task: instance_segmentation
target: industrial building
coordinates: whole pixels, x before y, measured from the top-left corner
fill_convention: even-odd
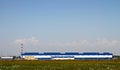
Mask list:
[[[13,59],[12,55],[11,57],[7,57],[3,56],[2,58],[1,56],[1,60],[13,60]]]
[[[108,60],[112,59],[113,55],[112,53],[104,52],[104,53],[90,52],[81,53],[75,52],[67,52],[63,53],[55,52],[47,52],[43,53],[31,52],[27,52],[29,53],[25,53],[21,54],[21,57],[26,60]]]

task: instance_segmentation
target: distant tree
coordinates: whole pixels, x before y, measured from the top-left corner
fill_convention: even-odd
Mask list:
[[[115,56],[114,54],[113,59],[117,60],[115,59],[120,59],[120,56],[116,55]]]
[[[13,56],[13,60],[17,59],[16,58],[16,56]]]

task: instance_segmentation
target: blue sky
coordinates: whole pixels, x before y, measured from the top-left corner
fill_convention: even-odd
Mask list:
[[[40,52],[49,51],[58,51],[63,52],[68,51],[82,51],[84,52],[89,51],[93,52],[94,51],[106,52],[111,52],[116,54],[120,54],[120,51],[117,49],[120,49],[120,1],[118,0],[0,0],[0,45],[1,43],[0,50],[0,55],[11,55],[15,54],[15,52],[19,51],[18,48],[20,46],[12,43],[19,40],[23,40],[28,42],[26,43],[25,41],[25,51],[36,51]],[[112,41],[117,41],[117,44],[111,46],[107,44],[107,48],[104,48],[103,45],[99,46],[93,45],[90,47],[85,45],[86,47],[78,45],[68,46],[62,44],[66,42],[70,43],[74,41],[80,41],[84,42],[85,41],[95,44],[96,40],[98,40],[99,38],[101,42],[106,41],[109,43],[114,42]],[[55,44],[53,45],[45,45],[41,44],[37,45],[29,45],[31,44],[31,40],[33,40],[32,42],[36,41],[36,39],[38,43]],[[61,45],[54,45],[57,43],[61,43]],[[5,50],[9,51],[4,54],[4,50]],[[79,48],[77,50],[73,47]],[[14,51],[11,49],[14,49],[18,51]],[[89,49],[89,48],[94,48],[90,50]],[[80,44],[81,42],[76,42]],[[29,47],[29,49],[26,48]]]

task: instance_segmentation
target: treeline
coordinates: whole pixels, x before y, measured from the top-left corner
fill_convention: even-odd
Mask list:
[[[120,56],[118,55],[114,55],[113,58],[113,60],[117,60],[120,59]]]

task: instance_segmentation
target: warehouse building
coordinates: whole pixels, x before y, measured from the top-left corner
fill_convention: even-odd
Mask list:
[[[41,53],[31,52],[27,52],[29,53],[25,53],[21,54],[21,57],[26,60],[108,60],[112,59],[113,55],[112,53],[108,53],[108,52],[103,53],[89,52],[82,53],[74,52],[68,52],[64,53],[54,52],[49,52]]]
[[[3,56],[2,58],[1,56],[1,60],[12,60],[15,59],[11,56],[12,57],[7,57]]]

